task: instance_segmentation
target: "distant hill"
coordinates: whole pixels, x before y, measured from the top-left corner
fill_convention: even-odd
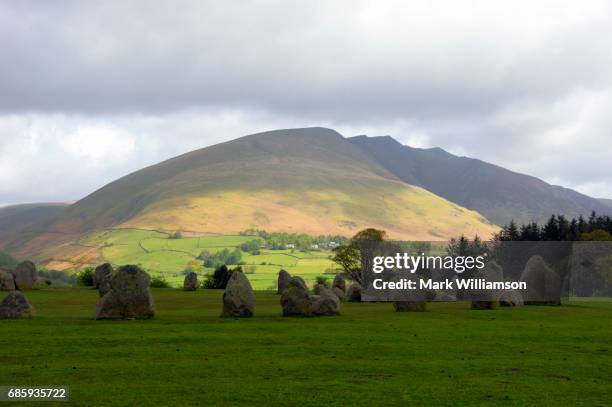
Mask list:
[[[601,198],[597,199],[606,206],[612,209],[612,199]]]
[[[188,153],[130,174],[111,183],[54,215],[52,221],[44,220],[46,232],[35,237],[6,239],[3,244],[18,252],[35,252],[50,256],[55,252],[49,249],[50,245],[58,247],[88,232],[111,227],[134,227],[150,229],[235,233],[249,228],[314,234],[340,234],[349,236],[364,227],[384,228],[392,238],[439,240],[462,234],[489,236],[498,229],[478,213],[464,208],[417,186],[408,185],[335,131],[323,128],[308,128],[271,131],[248,136]]]
[[[478,211],[495,224],[502,225],[513,219],[520,222],[538,221],[543,222],[553,214],[563,214],[568,216],[587,215],[594,210],[601,213],[612,213],[612,201],[606,203],[569,189],[549,184],[535,177],[517,173],[477,159],[455,156],[439,148],[423,149],[409,147],[401,144],[391,137],[375,137],[359,136],[347,139],[350,143],[357,147],[372,160],[408,184],[417,185],[464,207]]]
[[[45,230],[52,222],[54,217],[70,205],[67,203],[34,203],[30,204],[22,204],[0,207],[0,236],[8,235],[17,231],[30,230],[33,232],[36,231]]]

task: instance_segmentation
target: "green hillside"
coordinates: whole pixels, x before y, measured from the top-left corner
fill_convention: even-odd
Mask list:
[[[317,128],[282,130],[253,135],[192,152],[144,169],[115,181],[73,205],[58,218],[55,228],[66,232],[80,231],[120,225],[153,229],[198,231],[230,234],[253,226],[272,231],[301,231],[312,234],[339,233],[350,235],[362,227],[377,226],[400,238],[443,238],[462,233],[487,235],[495,229],[480,214],[462,208],[420,188],[407,185],[368,158],[333,130]]]
[[[189,269],[199,274],[201,280],[214,271],[213,267],[203,267],[203,261],[197,257],[204,251],[213,254],[224,249],[236,249],[239,245],[257,238],[253,236],[237,235],[208,235],[170,239],[168,233],[136,229],[113,229],[95,233],[79,239],[78,244],[100,250],[100,258],[90,266],[103,262],[109,262],[114,265],[129,264],[138,264],[154,277],[162,277],[172,286],[181,288],[184,277],[184,270]],[[334,275],[326,275],[324,271],[338,267],[330,260],[331,250],[270,250],[262,249],[258,255],[242,251],[241,266],[255,289],[263,290],[276,289],[276,282],[279,270],[283,268],[294,274],[302,276],[310,285],[319,276],[331,279]],[[64,269],[73,273],[80,264],[72,264],[66,259],[57,259],[47,263],[47,267]]]

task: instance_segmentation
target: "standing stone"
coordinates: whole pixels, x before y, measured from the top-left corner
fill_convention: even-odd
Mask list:
[[[421,312],[426,311],[427,290],[416,288],[418,289],[406,290],[391,290],[388,299],[393,301],[393,306],[396,312]],[[400,272],[396,272],[390,281],[396,282],[404,280],[418,281],[418,276],[405,270]]]
[[[333,290],[334,294],[342,301],[346,301],[346,293],[338,287],[334,287]]]
[[[221,316],[228,317],[249,317],[253,316],[255,299],[252,287],[249,281],[242,271],[234,270],[230,278],[223,295],[223,310]]]
[[[319,295],[313,296],[312,311],[313,315],[322,316],[331,316],[340,314],[340,301],[336,294],[331,290],[325,287],[321,287],[319,290]]]
[[[37,282],[37,274],[36,267],[33,262],[29,261],[22,261],[16,268],[14,273],[15,285],[17,290],[24,291],[31,290]]]
[[[16,289],[14,279],[12,272],[8,270],[0,269],[0,291],[13,291]]]
[[[527,288],[523,293],[524,305],[561,305],[561,281],[557,273],[548,267],[541,256],[532,256],[528,261],[522,274],[520,282],[526,282]]]
[[[497,308],[497,300],[501,293],[495,290],[489,290],[484,289],[480,290],[467,290],[472,300],[471,309],[476,310],[489,310]],[[503,270],[501,266],[492,260],[485,264],[485,267],[481,270],[475,273],[472,278],[483,279],[489,282],[503,281]]]
[[[520,307],[524,305],[523,297],[519,290],[508,289],[510,290],[503,290],[499,298],[499,305],[503,307]]]
[[[100,286],[106,277],[112,275],[113,269],[110,263],[103,263],[105,264],[98,265],[95,269],[93,279],[94,286],[96,289],[100,289]]]
[[[282,294],[287,287],[291,278],[291,276],[286,270],[282,269],[281,269],[278,275],[277,292],[277,294]]]
[[[313,293],[316,295],[320,295],[322,290],[324,289],[328,289],[324,284],[320,283],[316,283],[313,288]]]
[[[110,279],[110,290],[99,300],[96,311],[94,315],[94,319],[123,319],[150,318],[154,316],[155,312],[155,308],[150,287],[150,276],[139,267],[134,265],[126,265],[118,268]]]
[[[20,291],[13,291],[6,296],[0,304],[0,319],[7,319],[28,318],[34,316],[34,309],[29,303],[26,297]]]
[[[112,274],[107,274],[109,275],[105,275],[99,285],[99,294],[100,298],[102,297],[111,290],[111,284]]]
[[[346,283],[344,277],[340,274],[336,274],[336,275],[333,281],[332,288],[337,288],[343,292],[343,294],[346,290]]]
[[[295,276],[291,278],[293,279],[295,284],[297,284],[302,288],[306,290],[308,290],[308,287],[305,281],[302,277],[298,276]]]
[[[289,282],[285,290],[282,292],[280,302],[283,309],[283,316],[308,316],[312,315],[312,305],[313,299],[303,281],[300,277],[292,277]]]
[[[362,288],[360,284],[356,282],[353,282],[348,288],[347,293],[347,297],[349,302],[361,302],[361,298]]]
[[[393,305],[396,312],[422,312],[426,311],[426,301],[393,301]]]
[[[446,302],[452,302],[457,301],[457,299],[455,295],[449,293],[449,292],[442,290],[435,290],[435,295],[433,301]]]
[[[198,280],[197,275],[195,272],[191,271],[186,274],[184,280],[184,290],[189,291],[195,291],[198,287]]]

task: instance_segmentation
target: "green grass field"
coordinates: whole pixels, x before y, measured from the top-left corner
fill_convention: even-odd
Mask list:
[[[256,317],[242,320],[219,318],[221,291],[202,290],[191,292],[159,288],[153,291],[158,311],[156,319],[143,321],[94,321],[90,319],[99,296],[91,289],[37,290],[25,293],[38,312],[32,320],[0,320],[0,385],[69,385],[73,405],[107,406],[159,405],[170,406],[207,405],[368,405],[609,405],[612,392],[612,301],[573,301],[561,307],[531,307],[485,311],[471,311],[467,303],[434,303],[426,313],[395,313],[389,303],[343,303],[340,317],[306,318],[282,318],[278,295],[256,292]]]
[[[138,229],[113,229],[91,235],[79,240],[79,244],[99,248],[103,261],[107,261],[115,265],[138,264],[153,277],[162,276],[174,287],[182,286],[184,276],[182,272],[190,262],[196,261],[196,257],[204,250],[213,253],[226,248],[233,249],[246,242],[252,240],[254,236],[226,235],[211,235],[196,237],[185,237],[178,239],[168,239],[168,233]],[[325,270],[337,267],[329,258],[331,252],[327,250],[303,252],[296,250],[262,250],[258,256],[243,252],[242,259],[246,264],[245,270],[250,270],[247,276],[256,290],[275,289],[279,269],[284,268],[292,274],[300,275],[311,285],[318,276],[333,278],[333,276],[324,276]],[[206,273],[212,273],[213,269],[202,268],[198,272],[203,280]]]

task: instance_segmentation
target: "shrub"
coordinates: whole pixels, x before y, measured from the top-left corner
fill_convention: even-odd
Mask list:
[[[181,239],[183,236],[181,231],[177,231],[170,235],[169,234],[169,239]]]
[[[10,268],[8,269],[13,269],[17,266],[18,262],[18,260],[14,257],[8,253],[0,251],[0,266],[4,266]]]
[[[200,260],[205,261],[211,257],[211,253],[206,250],[202,250],[198,256],[197,259]]]
[[[214,268],[220,267],[222,265],[232,265],[237,264],[241,261],[242,253],[240,249],[236,248],[230,251],[229,249],[225,248],[211,255],[205,260],[204,265],[205,267]]]
[[[191,272],[196,272],[196,273],[204,271],[202,266],[201,263],[195,260],[193,260],[188,263],[187,264],[181,274],[185,275]]]
[[[234,269],[229,269],[226,265],[222,265],[217,267],[212,275],[209,274],[202,284],[202,288],[207,289],[225,289],[233,271],[235,270],[242,271],[242,267],[237,267]]]
[[[81,286],[89,287],[93,287],[94,283],[94,268],[92,267],[86,267],[79,272],[76,277],[77,284]]]
[[[170,286],[163,276],[156,276],[151,279],[150,286],[152,288],[170,288]]]
[[[329,287],[329,283],[327,278],[322,276],[317,276],[316,278],[316,282],[317,284],[321,284],[326,287]]]
[[[259,250],[261,246],[261,242],[260,239],[254,239],[252,240],[244,243],[240,245],[240,249],[245,252],[250,252],[254,251]]]

